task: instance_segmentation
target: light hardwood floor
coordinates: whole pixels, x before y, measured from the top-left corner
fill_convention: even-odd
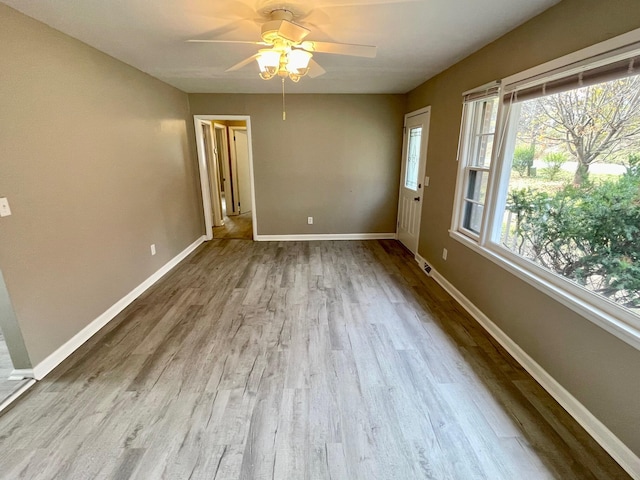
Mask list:
[[[225,215],[224,218],[225,225],[220,227],[213,227],[213,235],[215,239],[243,239],[250,240],[253,238],[252,225],[252,216],[251,211],[240,215],[229,217]]]
[[[226,198],[223,191],[221,198],[222,200],[223,216],[224,226],[218,227],[213,227],[213,237],[217,239],[244,239],[253,240],[253,233],[252,212],[247,212],[240,215],[231,216],[231,217],[226,214],[227,209],[226,204]]]
[[[628,478],[623,471],[443,290],[421,272],[406,251],[395,241],[309,242],[260,242],[220,239],[204,245],[145,294],[0,417],[0,474],[2,478],[55,479],[339,479],[603,479]]]

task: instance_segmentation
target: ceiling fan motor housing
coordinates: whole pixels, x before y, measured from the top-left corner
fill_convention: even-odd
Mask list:
[[[283,39],[294,44],[301,42],[310,32],[310,30],[292,22],[294,15],[291,11],[284,9],[278,9],[271,12],[270,16],[271,20],[263,24],[261,31],[262,38],[266,43],[273,44]]]

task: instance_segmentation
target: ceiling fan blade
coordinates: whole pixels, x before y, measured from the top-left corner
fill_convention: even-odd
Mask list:
[[[240,69],[248,65],[254,60],[258,57],[259,54],[255,54],[245,59],[229,68],[225,71],[228,72],[235,71]]]
[[[304,41],[300,43],[299,47],[310,52],[315,52],[335,54],[373,58],[377,55],[377,47],[373,46],[365,45],[350,44],[326,42],[308,41]]]
[[[264,42],[249,41],[227,40],[219,40],[199,39],[191,39],[186,41],[189,43],[222,43],[241,44],[264,45],[269,45],[268,43]]]
[[[308,76],[311,78],[315,78],[322,75],[326,73],[326,70],[318,64],[315,60],[311,59],[309,63],[309,69]]]

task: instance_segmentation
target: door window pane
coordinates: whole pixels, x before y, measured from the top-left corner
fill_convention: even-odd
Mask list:
[[[418,180],[418,172],[421,142],[422,127],[411,127],[409,133],[405,170],[406,171],[405,178],[405,188],[413,190],[417,190]]]

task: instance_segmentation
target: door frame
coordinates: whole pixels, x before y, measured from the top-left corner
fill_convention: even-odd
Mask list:
[[[404,115],[403,128],[403,142],[400,173],[399,190],[396,226],[396,239],[399,239],[399,232],[400,212],[402,197],[402,187],[404,182],[404,178],[402,178],[402,172],[404,167],[407,144],[406,125],[409,118],[423,114],[429,113],[429,126],[430,124],[430,118],[431,106],[427,106],[408,113]],[[418,250],[419,244],[422,213],[424,202],[424,195],[426,187],[428,186],[425,181],[426,173],[426,162],[425,165],[424,177],[420,179],[424,185],[422,189],[418,215],[416,243],[416,251],[412,252],[415,257],[419,255]],[[425,151],[425,163],[428,156],[427,156],[429,129],[427,129],[426,136],[423,140],[426,140]]]
[[[257,223],[254,174],[251,125],[250,116],[246,115],[194,115],[194,121],[199,170],[203,209],[205,224],[205,240],[213,240],[211,195],[209,185],[209,175],[207,162],[202,147],[203,143],[200,125],[202,121],[213,122],[217,120],[222,121],[246,121],[246,131],[247,129],[250,184],[253,239],[257,238]]]

